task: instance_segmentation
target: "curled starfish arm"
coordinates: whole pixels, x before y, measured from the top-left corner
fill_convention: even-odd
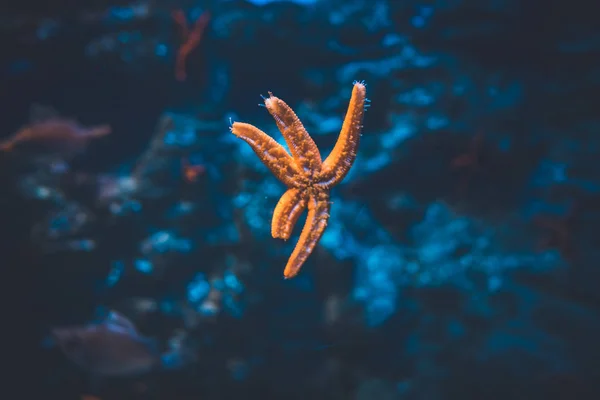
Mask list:
[[[293,229],[298,219],[307,206],[307,199],[302,190],[293,188],[286,191],[279,201],[273,213],[272,226],[272,237],[287,240],[290,236]]]
[[[284,137],[292,155],[297,162],[299,167],[305,170],[314,171],[318,171],[321,167],[321,157],[318,149],[315,143],[306,130],[300,120],[291,108],[282,100],[274,96],[269,91],[269,97],[265,99],[265,106],[274,119],[279,129]]]
[[[296,276],[304,263],[311,253],[322,236],[327,224],[329,218],[330,204],[328,194],[323,192],[318,194],[318,197],[311,196],[308,200],[308,213],[306,222],[300,236],[299,240],[292,253],[284,270],[284,277],[288,279]]]
[[[294,160],[281,145],[265,133],[251,124],[236,122],[231,127],[232,133],[243,140],[248,143],[260,159],[281,182],[290,187],[294,187],[299,171]]]
[[[334,186],[342,181],[349,171],[355,159],[360,139],[364,114],[366,97],[366,86],[360,82],[356,82],[354,85],[348,109],[343,123],[341,132],[335,145],[331,153],[323,163],[321,172],[318,178],[320,185],[328,188]]]

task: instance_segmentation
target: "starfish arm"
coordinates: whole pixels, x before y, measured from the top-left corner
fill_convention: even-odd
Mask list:
[[[345,117],[340,135],[331,153],[323,163],[321,172],[318,178],[319,184],[327,188],[334,186],[343,180],[349,171],[352,165],[355,160],[361,133],[366,99],[366,87],[364,83],[356,82],[354,85],[347,113]]]
[[[297,275],[301,267],[311,253],[321,237],[327,225],[329,217],[330,205],[328,192],[324,191],[318,193],[318,197],[311,196],[308,200],[308,213],[306,222],[300,236],[299,240],[292,253],[284,270],[284,276],[287,280]]]
[[[315,143],[306,130],[300,120],[291,108],[282,100],[274,96],[269,91],[269,97],[265,99],[265,106],[274,119],[279,129],[284,137],[292,155],[300,168],[306,171],[319,171],[322,163],[319,151]]]
[[[251,124],[236,122],[231,127],[232,133],[243,140],[248,143],[260,159],[271,171],[279,180],[289,187],[294,187],[296,179],[299,174],[299,170],[294,160],[281,145],[265,133]]]
[[[272,237],[287,240],[290,236],[293,229],[298,219],[307,206],[307,199],[302,189],[293,188],[286,191],[279,201],[273,213],[272,226]]]

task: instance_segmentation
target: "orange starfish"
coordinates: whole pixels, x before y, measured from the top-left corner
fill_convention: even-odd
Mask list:
[[[272,115],[290,150],[291,155],[278,143],[265,133],[251,124],[236,122],[232,124],[231,130],[233,134],[247,142],[262,161],[280,181],[288,187],[275,208],[272,221],[272,238],[289,239],[294,226],[303,210],[308,208],[308,216],[298,242],[289,259],[284,271],[284,278],[289,279],[296,275],[320,239],[327,225],[330,208],[330,189],[342,181],[349,171],[355,159],[361,133],[366,100],[366,87],[364,82],[354,82],[350,103],[339,137],[330,155],[323,162],[316,145],[293,110],[283,101],[269,92],[269,97],[263,99],[268,112]]]

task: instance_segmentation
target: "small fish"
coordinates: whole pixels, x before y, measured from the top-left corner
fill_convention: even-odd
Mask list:
[[[156,342],[152,339],[140,335],[132,322],[122,315],[112,310],[105,319],[99,323],[91,323],[82,327],[61,328],[53,329],[51,333],[53,341],[72,362],[96,376],[120,376],[141,374],[159,367],[176,368],[184,364],[183,360],[179,351],[161,355]]]
[[[24,126],[11,137],[0,143],[0,151],[10,151],[23,144],[36,145],[43,149],[43,152],[57,153],[69,156],[81,154],[84,151],[88,142],[92,139],[105,136],[112,132],[110,125],[101,125],[89,127],[84,127],[75,120],[61,117],[52,108],[34,105],[31,112],[30,123]]]
[[[58,118],[47,121],[33,124],[26,126],[21,129],[10,138],[0,144],[0,150],[5,151],[9,151],[16,147],[19,143],[30,142],[45,143],[47,146],[67,148],[69,152],[77,153],[81,152],[89,140],[95,138],[105,136],[111,132],[111,128],[107,125],[101,125],[88,128],[82,126],[73,120]]]

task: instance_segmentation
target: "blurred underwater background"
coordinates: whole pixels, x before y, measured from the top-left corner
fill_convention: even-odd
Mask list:
[[[325,399],[331,400],[600,399],[600,238],[594,231],[600,220],[600,24],[594,1],[440,0],[89,0],[23,0],[0,6],[0,155],[2,250],[9,306],[16,315],[5,321],[16,327],[24,383],[22,398],[83,399]],[[371,106],[365,112],[357,156],[347,177],[331,190],[330,217],[322,237],[296,277],[283,280],[283,271],[304,226],[303,214],[288,241],[271,237],[272,212],[286,189],[245,142],[230,132],[232,122],[251,123],[285,146],[282,134],[260,98],[271,92],[292,107],[325,158],[338,140],[355,81],[364,81]]]

